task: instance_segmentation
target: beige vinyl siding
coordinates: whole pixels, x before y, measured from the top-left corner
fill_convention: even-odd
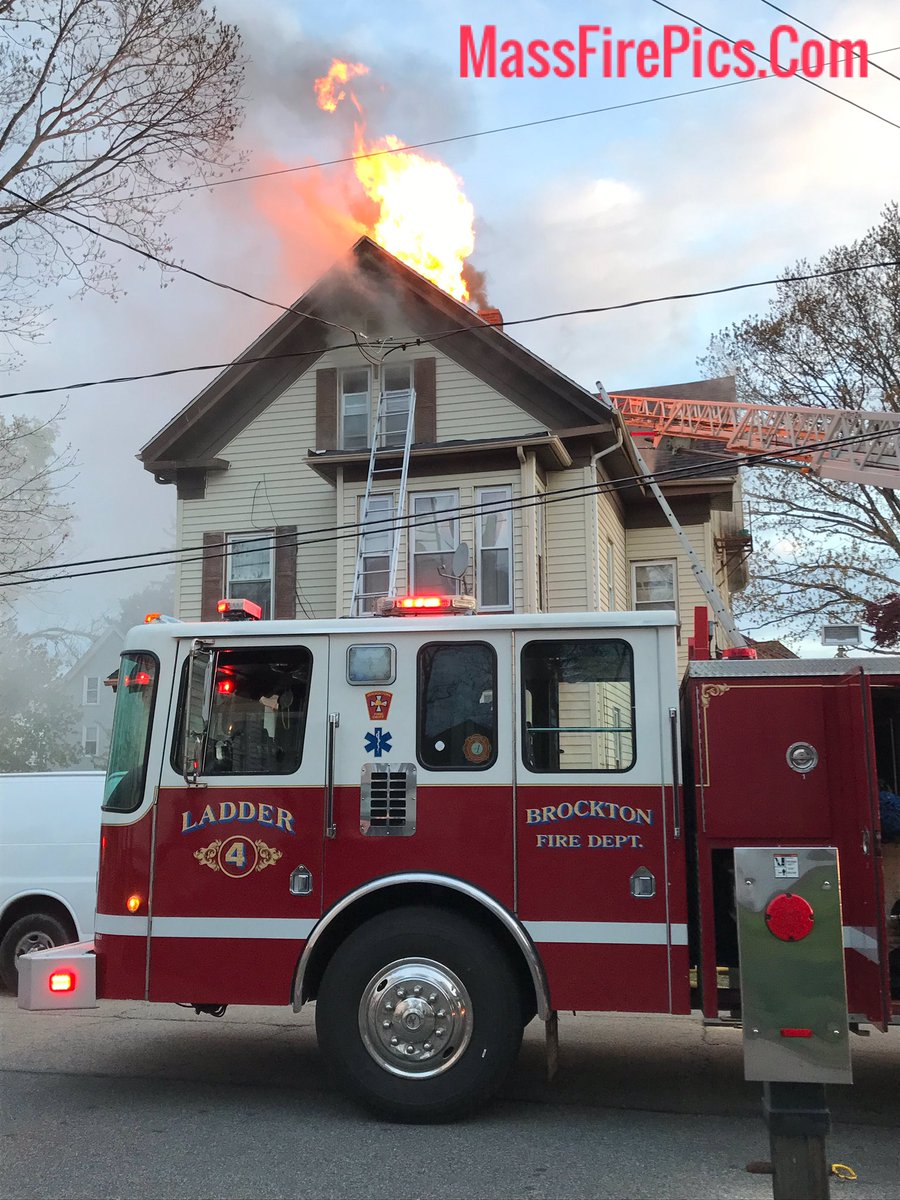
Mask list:
[[[626,535],[620,498],[613,492],[600,492],[597,497],[597,514],[600,584],[599,607],[602,612],[608,610],[609,579],[607,546],[611,540],[613,548],[613,570],[615,597],[615,609],[625,612],[630,606],[628,572],[626,553]]]
[[[627,530],[626,545],[628,564],[629,605],[633,603],[631,592],[632,564],[643,561],[676,560],[678,614],[680,625],[678,655],[679,672],[683,670],[687,661],[688,639],[693,634],[693,611],[695,606],[707,606],[707,599],[691,568],[689,557],[681,551],[673,531],[668,526],[659,528]],[[711,527],[708,522],[701,525],[689,525],[682,528],[711,579],[715,578],[716,563],[714,559]],[[716,630],[718,642],[722,644],[722,637]]]
[[[547,551],[547,611],[555,612],[574,611],[588,611],[591,606],[592,582],[596,528],[588,528],[586,518],[587,509],[583,496],[575,493],[573,499],[547,504],[545,511]],[[547,477],[547,491],[589,485],[591,481],[589,468],[578,470],[550,472]]]
[[[411,480],[408,488],[407,517],[412,510],[412,497],[418,494],[458,492],[460,512],[459,539],[470,547],[470,560],[464,581],[466,592],[478,595],[476,520],[474,510],[477,489],[508,486],[512,489],[511,501],[514,505],[521,495],[519,470],[465,476],[455,475],[439,475]],[[514,508],[512,514],[513,599],[515,612],[523,611],[524,599],[523,570],[522,511]],[[357,539],[347,537],[342,544],[342,567],[343,591],[340,614],[349,614],[357,549]],[[344,484],[343,521],[348,524],[357,521],[360,501],[366,485],[362,482]],[[396,584],[397,594],[404,594],[408,589],[409,535],[405,529],[400,532],[401,541]],[[396,507],[398,484],[395,480],[375,486],[375,494],[392,493]]]
[[[435,348],[427,345],[415,351],[419,357],[436,357],[437,431],[437,440],[474,439],[517,436],[540,432],[545,428],[517,406],[448,358]]]

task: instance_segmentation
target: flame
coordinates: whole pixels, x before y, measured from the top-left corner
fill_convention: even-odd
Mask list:
[[[391,133],[379,140],[367,142],[363,108],[350,88],[335,96],[335,86],[368,71],[367,66],[334,60],[327,75],[314,82],[319,107],[331,113],[348,94],[363,120],[354,123],[354,173],[369,199],[377,206],[378,216],[367,231],[380,245],[461,302],[470,300],[470,291],[464,275],[466,259],[474,252],[474,208],[463,192],[463,182],[446,164],[406,148],[403,141]]]
[[[326,76],[315,79],[314,86],[318,106],[325,111],[334,112],[340,102],[346,98],[347,93],[342,89],[338,91],[340,85],[348,83],[351,79],[368,73],[369,67],[360,63],[353,64],[334,59]],[[351,90],[350,97],[358,111],[362,112],[359,103]]]

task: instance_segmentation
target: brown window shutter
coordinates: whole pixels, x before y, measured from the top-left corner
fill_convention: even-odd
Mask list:
[[[216,604],[225,596],[225,533],[221,531],[208,531],[203,534],[203,554],[201,584],[201,606],[200,619],[205,620],[212,620],[217,618]]]
[[[414,384],[416,396],[415,419],[415,442],[420,443],[436,443],[436,358],[415,359],[414,366]]]
[[[334,450],[337,445],[337,371],[334,367],[316,370],[316,450]]]
[[[275,619],[294,619],[296,615],[296,565],[297,559],[296,526],[283,526],[275,528],[274,611],[273,615]]]

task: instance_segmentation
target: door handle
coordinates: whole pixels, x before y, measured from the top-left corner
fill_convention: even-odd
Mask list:
[[[312,890],[312,875],[309,869],[305,865],[300,865],[294,869],[290,877],[289,884],[289,888],[291,895],[303,896],[311,894]]]
[[[328,725],[326,755],[326,803],[325,832],[326,838],[333,839],[336,835],[336,827],[334,821],[334,768],[336,733],[340,723],[340,714],[336,712],[328,715]]]

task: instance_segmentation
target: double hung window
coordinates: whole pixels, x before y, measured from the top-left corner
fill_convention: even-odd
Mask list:
[[[381,445],[386,447],[401,446],[405,443],[412,395],[412,371],[411,364],[385,364],[382,370],[381,386],[384,394],[384,405],[382,427],[379,432]]]
[[[411,497],[411,514],[413,518],[410,535],[412,550],[410,557],[410,591],[419,594],[428,592],[455,593],[459,584],[452,578],[453,556],[459,545],[458,492],[419,494]]]
[[[513,578],[512,565],[512,513],[508,506],[511,501],[512,489],[507,487],[477,489],[476,498],[478,509],[478,598],[480,611],[511,611]]]
[[[362,546],[362,582],[358,595],[359,614],[375,611],[378,599],[387,595],[389,578],[390,557],[396,532],[390,524],[393,518],[394,497],[390,494],[376,495],[370,496],[367,526],[371,531],[361,532]],[[359,498],[359,522],[363,521],[364,496]]]
[[[273,546],[271,534],[260,535],[256,533],[228,535],[228,564],[226,594],[229,598],[248,599],[262,608],[262,619],[271,618],[273,611]]]
[[[366,449],[369,443],[370,399],[370,373],[367,367],[344,368],[340,373],[340,398],[341,448],[347,450]]]

